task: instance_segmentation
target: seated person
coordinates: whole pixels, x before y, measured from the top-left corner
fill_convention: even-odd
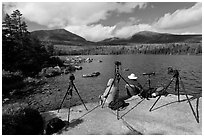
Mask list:
[[[106,99],[106,102],[105,102],[107,105],[111,102],[116,100],[117,98],[118,100],[119,95],[119,91],[117,87],[116,88],[116,83],[115,83],[113,78],[109,79],[109,80],[107,84],[107,86],[103,94],[104,95],[99,96],[100,100],[100,104],[102,104]]]
[[[136,78],[135,74],[132,73],[132,74],[128,76],[129,82],[129,84],[126,84],[125,87],[127,91],[127,95],[130,97],[135,96],[133,95],[138,95],[143,89],[141,85],[137,80],[137,76]]]

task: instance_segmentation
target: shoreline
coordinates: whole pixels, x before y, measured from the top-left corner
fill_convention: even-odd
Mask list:
[[[56,76],[51,78],[47,78],[48,81],[37,89],[34,89],[34,92],[30,94],[29,93],[27,94],[24,90],[25,96],[21,97],[22,96],[18,95],[14,98],[10,98],[9,101],[5,101],[5,103],[3,103],[3,106],[8,104],[11,103],[26,103],[42,112],[56,109],[59,107],[68,87],[69,77],[69,75],[64,74],[62,75]],[[98,95],[103,93],[104,92],[104,88],[107,82],[105,79],[102,83],[101,81],[103,79],[101,78],[106,79],[105,75],[107,73],[102,70],[104,69],[99,69],[100,72],[102,72],[102,75],[98,77],[97,78],[89,79],[82,79],[80,75],[88,73],[89,68],[89,63],[86,63],[82,66],[85,67],[81,70],[77,70],[75,73],[76,78],[75,83],[79,91],[81,96],[86,103],[89,102],[96,102],[98,99]],[[75,103],[71,105],[75,106],[81,104],[81,102],[78,97],[78,96],[74,94],[74,98],[73,102],[75,102]],[[104,64],[108,62],[104,61],[105,62],[98,64],[98,60],[102,58],[95,58],[91,65],[95,65],[96,66]],[[89,80],[93,80],[93,84],[91,84],[89,82],[85,82]],[[64,102],[64,107],[68,107],[68,103]],[[128,75],[129,71],[122,74],[127,75]],[[87,86],[86,84],[90,84],[91,86]],[[94,69],[89,71],[91,72],[95,70]],[[142,84],[144,81],[144,79],[142,79]],[[110,68],[106,68],[108,69],[112,69],[111,66]],[[203,86],[197,85],[199,86],[199,88]],[[125,89],[121,89],[121,91],[123,90]],[[202,92],[201,89],[200,92]],[[31,90],[33,89],[28,89]],[[194,94],[193,92],[192,95]]]

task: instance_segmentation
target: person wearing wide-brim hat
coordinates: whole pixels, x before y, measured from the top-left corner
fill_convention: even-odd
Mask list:
[[[107,84],[107,86],[103,94],[99,96],[100,100],[100,104],[102,104],[105,100],[105,102],[107,105],[111,102],[116,100],[117,98],[118,100],[119,95],[119,91],[113,78],[110,78]]]
[[[141,91],[143,89],[141,85],[137,80],[138,76],[137,78],[134,73],[133,73],[128,76],[129,82],[129,84],[126,84],[125,87],[127,91],[127,95],[130,97],[135,96],[133,95],[138,95]]]

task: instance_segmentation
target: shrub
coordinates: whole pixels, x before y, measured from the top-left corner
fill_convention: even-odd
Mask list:
[[[44,122],[42,117],[38,111],[29,107],[21,106],[20,107],[15,105],[5,111],[2,116],[2,131],[3,135],[36,135],[43,134],[44,126]]]
[[[3,69],[2,74],[2,95],[8,96],[9,95],[9,91],[10,92],[14,89],[18,89],[24,86],[23,80],[23,76],[21,72],[14,72],[4,71]]]
[[[64,67],[63,62],[59,57],[50,57],[47,63],[47,66],[45,67],[50,66],[48,67],[52,66],[51,67],[57,66],[62,67],[63,65]]]

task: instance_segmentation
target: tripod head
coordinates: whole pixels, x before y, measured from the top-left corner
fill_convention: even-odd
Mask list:
[[[115,61],[115,65],[119,67],[121,64],[122,66],[121,62],[117,61]]]
[[[119,77],[119,67],[122,65],[121,62],[117,61],[115,61],[115,74],[117,78],[118,82],[120,78]]]
[[[179,70],[175,69],[171,68],[173,67],[168,67],[168,73],[169,75],[173,75],[173,77],[179,77]]]
[[[70,82],[71,81],[75,80],[75,78],[74,74],[71,74],[69,78]]]
[[[115,74],[119,73],[119,67],[122,65],[121,62],[117,61],[115,61]]]

